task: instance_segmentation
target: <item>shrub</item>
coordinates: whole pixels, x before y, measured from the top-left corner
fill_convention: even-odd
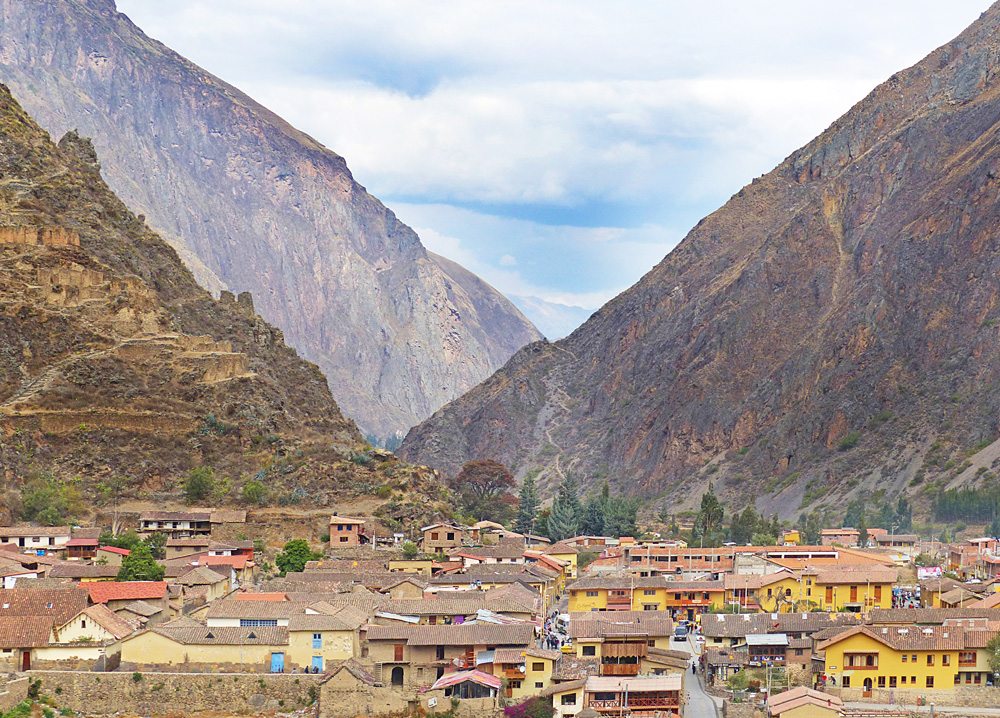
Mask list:
[[[552,718],[555,712],[555,710],[550,700],[547,701],[537,697],[532,697],[521,703],[506,707],[503,715],[507,718]]]
[[[861,438],[861,433],[857,431],[850,432],[842,438],[838,445],[838,450],[842,451],[846,451],[855,447],[859,442]]]
[[[407,541],[403,544],[402,551],[403,555],[405,559],[410,560],[415,559],[418,554],[418,548],[416,544],[411,541]]]
[[[143,679],[141,672],[137,671],[135,671],[132,676],[132,678],[133,682],[138,683],[142,681]]]
[[[184,490],[185,498],[190,502],[194,502],[202,500],[209,496],[213,491],[215,482],[213,470],[210,467],[202,466],[191,470],[185,484]]]
[[[245,503],[253,505],[259,505],[264,503],[267,492],[265,485],[260,481],[253,479],[245,483],[242,488],[242,498]]]

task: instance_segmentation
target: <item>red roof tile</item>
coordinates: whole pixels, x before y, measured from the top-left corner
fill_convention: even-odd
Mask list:
[[[112,546],[99,546],[97,550],[109,552],[121,555],[126,556],[130,555],[130,550],[116,547]]]
[[[128,582],[109,581],[105,582],[91,582],[88,587],[91,600],[96,604],[103,604],[111,600],[132,600],[161,599],[166,595],[167,583],[163,581],[144,581]]]

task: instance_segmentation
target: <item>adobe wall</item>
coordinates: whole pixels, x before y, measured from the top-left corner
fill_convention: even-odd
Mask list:
[[[10,226],[0,226],[0,244],[16,244],[54,246],[80,246],[79,234],[76,230],[60,227]]]
[[[42,680],[42,694],[52,696],[58,694],[59,706],[90,714],[113,714],[153,715],[182,714],[224,710],[231,715],[258,712],[292,712],[311,703],[310,688],[316,686],[324,676],[277,674],[193,674],[141,672],[141,680],[135,682],[132,672],[94,673],[66,671],[31,670],[27,674],[31,680]],[[319,695],[318,687],[311,693]]]

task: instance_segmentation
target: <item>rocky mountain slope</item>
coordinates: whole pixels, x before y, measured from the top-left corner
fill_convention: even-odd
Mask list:
[[[994,5],[957,39],[888,79],[820,135],[700,222],[660,264],[563,341],[526,346],[498,373],[409,432],[401,455],[433,464],[451,473],[469,458],[496,458],[524,473],[537,470],[548,489],[570,470],[592,483],[605,477],[628,491],[669,498],[680,508],[693,504],[710,481],[736,507],[752,501],[787,518],[821,502],[836,505],[879,489],[930,495],[945,485],[982,480],[978,451],[997,439],[1000,379],[1000,6]]]
[[[503,295],[455,264],[428,254],[413,231],[354,180],[344,160],[240,92],[142,33],[108,0],[10,0],[0,3],[0,78],[34,117],[56,137],[73,128],[94,139],[109,186],[172,245],[205,288],[252,292],[260,315],[283,329],[287,342],[322,369],[340,406],[366,430],[383,435],[403,431],[497,370],[517,349],[541,336]]]
[[[182,264],[176,253],[115,197],[103,182],[92,143],[70,132],[56,145],[0,85],[0,522],[15,520],[19,489],[27,482],[74,487],[89,508],[100,503],[100,485],[122,478],[124,497],[161,501],[178,498],[180,485],[192,467],[209,466],[216,472],[217,489],[211,500],[224,503],[238,500],[243,482],[258,480],[274,503],[314,505],[376,494],[391,500],[381,515],[395,520],[436,515],[433,501],[444,489],[431,470],[408,466],[383,452],[363,452],[358,428],[342,415],[321,372],[284,345],[281,332],[255,314],[250,294],[213,299]]]

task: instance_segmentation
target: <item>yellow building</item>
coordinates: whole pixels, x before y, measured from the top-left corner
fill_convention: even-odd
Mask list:
[[[822,610],[832,611],[847,610],[857,612],[864,612],[873,609],[892,607],[892,587],[899,576],[894,569],[877,567],[865,567],[854,570],[842,569],[818,570],[815,575],[812,595],[818,598],[819,605]],[[804,576],[808,577],[813,572],[805,570]]]
[[[307,667],[312,672],[318,673],[323,672],[327,664],[361,656],[361,648],[358,629],[367,622],[367,613],[358,608],[346,606],[334,615],[316,614],[298,614],[290,617],[288,627],[288,656],[292,666]]]
[[[284,672],[296,668],[301,671],[307,664],[292,665],[287,656],[289,648],[288,628],[275,626],[239,627],[206,627],[184,617],[174,621],[132,634],[121,641],[121,665],[128,670],[173,671],[209,670],[235,672]]]
[[[800,574],[787,569],[782,569],[773,573],[765,574],[724,575],[725,605],[739,605],[740,609],[747,612],[763,611],[769,613],[786,613],[811,609],[810,603],[818,605],[814,595],[811,575],[807,580]]]
[[[538,694],[551,685],[551,680],[555,665],[563,655],[558,651],[533,648],[523,649],[496,649],[493,661],[493,675],[507,679],[506,697],[517,700]]]
[[[799,531],[795,529],[790,529],[785,531],[784,531],[780,542],[784,545],[798,546],[801,542],[801,537]]]
[[[596,611],[613,611],[642,609],[643,597],[649,604],[657,604],[657,594],[665,606],[667,582],[664,578],[657,576],[595,576],[579,579],[568,586],[569,600],[568,612],[572,613]]]
[[[583,658],[596,658],[600,663],[600,675],[637,675],[643,658],[647,656],[651,648],[669,650],[673,628],[672,621],[666,612],[631,611],[572,613],[569,625],[569,635],[573,642],[573,648],[576,655]]]
[[[558,542],[543,550],[544,553],[568,564],[568,568],[565,570],[566,578],[572,580],[578,578],[578,550],[574,547],[562,542]]]
[[[956,626],[857,626],[818,644],[818,650],[825,651],[826,672],[840,688],[860,688],[867,697],[875,689],[904,689],[929,690],[950,689],[958,684],[978,680],[984,684],[989,665],[979,653],[993,633],[987,631],[968,630]]]
[[[415,559],[411,560],[391,559],[388,563],[388,569],[390,572],[411,573],[426,577],[430,577],[432,574],[433,559]]]
[[[575,680],[558,683],[545,689],[539,693],[540,697],[550,699],[555,710],[554,718],[570,718],[581,712],[584,708],[584,692],[588,678],[583,678]]]

